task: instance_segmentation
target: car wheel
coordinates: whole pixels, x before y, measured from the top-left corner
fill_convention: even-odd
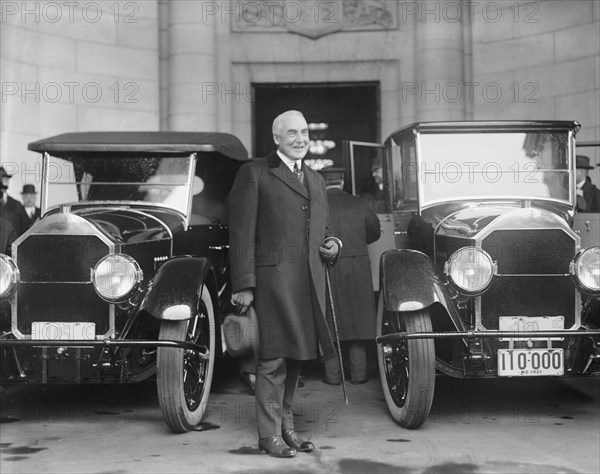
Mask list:
[[[381,383],[388,408],[395,421],[405,428],[413,429],[421,426],[425,421],[429,413],[433,399],[435,380],[435,356],[434,341],[430,339],[413,339],[395,343],[378,344],[377,351]],[[384,310],[383,297],[380,295],[377,316],[377,336],[400,332],[431,332],[432,328],[429,310],[423,310],[412,312],[392,312]]]
[[[189,320],[179,321],[172,321],[162,320],[161,325],[159,339],[164,340],[190,341],[202,346],[206,347],[208,358],[204,359],[195,351],[181,348],[159,347],[157,353],[157,387],[160,406],[166,422],[170,429],[177,434],[189,431],[199,424],[206,408],[211,385],[215,361],[215,345],[214,314],[212,302],[208,289],[203,286],[197,314]]]

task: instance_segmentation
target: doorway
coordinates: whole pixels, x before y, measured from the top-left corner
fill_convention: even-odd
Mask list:
[[[307,155],[306,159],[332,159],[334,167],[345,167],[342,151],[342,140],[380,142],[380,82],[337,82],[335,83],[253,83],[254,100],[253,105],[253,157],[265,157],[275,149],[271,129],[274,118],[282,112],[292,109],[301,111],[309,124],[312,148]]]

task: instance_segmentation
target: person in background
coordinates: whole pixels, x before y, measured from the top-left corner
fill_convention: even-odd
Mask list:
[[[10,256],[11,254],[11,246],[16,238],[16,234],[13,227],[11,222],[3,218],[0,218],[0,252]]]
[[[329,223],[344,244],[344,249],[335,268],[330,271],[334,306],[336,313],[340,339],[348,349],[351,383],[360,384],[367,381],[366,341],[375,339],[376,332],[376,314],[373,293],[371,266],[366,246],[380,238],[380,224],[377,216],[366,199],[343,192],[344,180],[344,169],[334,168],[319,170],[326,182],[329,206]],[[323,381],[328,384],[337,385],[341,384],[341,375],[338,361],[333,359],[324,362],[325,370],[325,377]]]
[[[40,208],[36,207],[37,193],[34,184],[24,184],[21,194],[22,195],[23,205],[25,211],[28,217],[28,229],[32,226],[34,222],[40,218]]]
[[[384,198],[383,174],[381,162],[380,160],[375,160],[370,171],[374,181],[373,192],[372,196],[374,200],[383,200]]]
[[[299,437],[294,427],[292,405],[302,361],[317,359],[321,352],[324,358],[335,357],[335,346],[326,316],[325,263],[334,264],[342,246],[327,226],[328,213],[327,198],[324,180],[317,172],[303,165],[302,161],[308,151],[309,140],[308,125],[301,112],[287,111],[276,117],[271,128],[277,149],[266,158],[253,160],[239,168],[229,199],[230,221],[229,225],[232,295],[232,302],[244,313],[252,303],[256,311],[259,330],[259,342],[255,392],[259,450],[271,456],[288,458],[296,455],[297,451],[311,452],[315,444]]]
[[[372,162],[371,171],[372,182],[366,192],[360,193],[360,196],[367,200],[375,213],[383,213],[385,210],[385,199],[383,175],[382,164],[381,159],[378,157]]]
[[[577,203],[577,210],[580,212],[600,212],[600,192],[596,186],[591,182],[591,178],[588,176],[589,170],[594,168],[590,164],[590,158],[583,155],[576,155],[576,181]]]
[[[5,171],[4,167],[0,167],[0,176],[2,191],[2,195],[0,201],[0,217],[10,221],[18,237],[28,229],[29,223],[26,213],[21,203],[7,194],[7,192],[9,185],[9,181],[12,176]]]

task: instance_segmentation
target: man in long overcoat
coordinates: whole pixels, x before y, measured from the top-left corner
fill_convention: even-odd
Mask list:
[[[598,189],[591,181],[588,175],[589,171],[594,168],[590,164],[590,158],[583,155],[576,155],[576,181],[577,203],[577,210],[580,212],[600,212],[600,193]]]
[[[352,383],[359,384],[367,381],[366,349],[366,341],[374,339],[376,335],[375,306],[370,262],[366,245],[380,239],[380,224],[377,216],[366,199],[348,194],[342,190],[343,184],[344,170],[333,168],[320,171],[326,181],[329,206],[329,223],[336,230],[336,234],[344,243],[344,249],[335,268],[331,272],[331,284],[339,331],[339,337],[348,350],[350,365],[350,378]],[[324,382],[335,385],[341,384],[341,374],[338,362],[332,359],[325,362],[325,377]]]
[[[41,216],[41,212],[39,207],[35,206],[36,202],[37,193],[34,184],[25,184],[23,188],[21,193],[23,202],[23,207],[28,218],[28,230]]]
[[[0,215],[11,222],[18,237],[25,232],[29,227],[29,223],[27,215],[21,203],[7,194],[9,183],[9,181],[12,176],[7,173],[4,167],[0,167],[0,177],[3,193],[0,200]]]
[[[315,359],[321,354],[325,358],[336,356],[332,334],[326,318],[325,262],[333,261],[341,249],[341,242],[333,236],[327,225],[328,211],[325,183],[319,174],[303,165],[302,161],[308,150],[308,124],[299,111],[286,111],[273,121],[273,137],[278,150],[266,158],[257,159],[241,167],[236,177],[229,199],[230,221],[229,225],[232,295],[232,302],[242,307],[242,312],[253,302],[257,315],[259,330],[259,345],[255,392],[260,450],[274,457],[293,457],[297,451],[311,451],[315,445],[299,438],[294,429],[291,407],[302,361]]]

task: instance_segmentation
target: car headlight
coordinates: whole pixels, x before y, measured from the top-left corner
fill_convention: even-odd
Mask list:
[[[138,263],[130,256],[123,254],[110,254],[99,261],[92,271],[92,281],[97,292],[102,298],[112,302],[117,302],[125,299],[137,286],[143,277],[143,273]]]
[[[472,295],[479,294],[489,287],[492,281],[493,277],[497,272],[497,266],[492,260],[488,253],[477,247],[463,247],[452,254],[449,259],[445,264],[444,271],[452,283],[456,286],[459,291]]]
[[[12,258],[4,254],[0,254],[0,297],[7,297],[13,289],[15,285],[18,280],[19,274],[18,268]]]
[[[596,293],[600,292],[600,247],[590,247],[578,253],[571,265],[571,273],[580,287],[585,291]]]

